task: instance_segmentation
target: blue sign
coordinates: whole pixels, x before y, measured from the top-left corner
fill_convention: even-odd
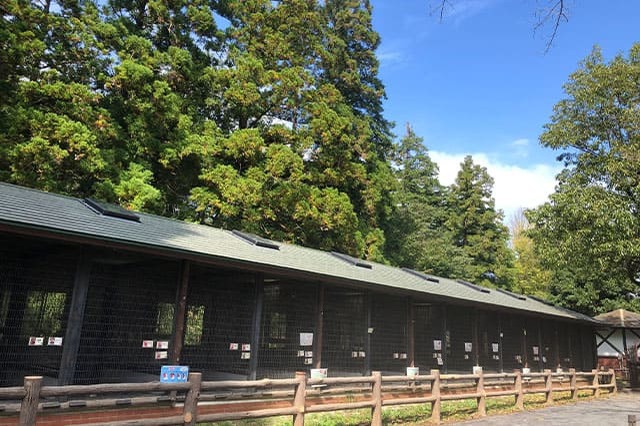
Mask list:
[[[188,381],[189,367],[187,366],[161,366],[160,379],[160,383],[185,383]]]

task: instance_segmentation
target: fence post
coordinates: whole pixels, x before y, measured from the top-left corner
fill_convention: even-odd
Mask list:
[[[524,401],[523,384],[522,373],[519,369],[514,373],[516,374],[515,379],[515,391],[517,392],[516,397],[515,405],[518,410],[524,410]]]
[[[637,416],[634,414],[629,414],[628,417],[628,426],[636,426],[637,422]]]
[[[440,386],[440,370],[436,369],[432,369],[429,374],[434,377],[431,383],[431,394],[434,399],[432,403],[431,421],[437,424],[441,423],[441,409]]]
[[[39,396],[42,385],[43,376],[25,376],[24,381],[25,395],[22,401],[20,411],[20,418],[19,422],[20,426],[28,426],[35,425],[36,421],[37,413],[39,402]]]
[[[599,397],[600,396],[599,379],[599,372],[596,368],[592,370],[594,376],[593,379],[592,385],[594,388],[594,392],[593,396],[595,397]]]
[[[202,373],[196,372],[189,372],[188,380],[190,387],[186,394],[183,409],[183,416],[184,426],[190,426],[196,424],[197,418],[197,406],[201,388]]]
[[[545,374],[545,393],[546,399],[545,403],[548,404],[552,404],[553,402],[552,387],[552,373],[550,369],[544,370]]]
[[[306,394],[306,372],[302,371],[300,372],[296,372],[296,378],[298,381],[295,391],[294,398],[294,406],[297,410],[297,413],[293,417],[293,422],[294,426],[304,426],[305,409],[306,401],[305,402]]]
[[[486,415],[486,396],[484,388],[484,381],[483,370],[480,368],[478,372],[476,393],[480,396],[477,397],[477,407],[478,415],[482,417]]]
[[[375,370],[372,374],[374,381],[373,383],[372,394],[373,405],[371,411],[371,426],[382,426],[382,393],[381,372]]]
[[[578,399],[577,378],[576,372],[575,368],[569,368],[569,373],[571,377],[570,379],[571,399],[575,401],[576,400]]]
[[[612,388],[611,393],[613,394],[617,394],[617,383],[616,379],[615,370],[613,369],[609,369],[609,373],[611,374],[611,382]]]

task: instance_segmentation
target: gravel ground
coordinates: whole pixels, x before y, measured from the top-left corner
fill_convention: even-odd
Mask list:
[[[628,414],[635,414],[638,419],[638,426],[640,426],[640,392],[621,392],[617,395],[607,398],[580,402],[573,404],[556,406],[511,414],[491,416],[481,419],[462,422],[455,424],[472,425],[508,426],[517,425],[554,425],[607,426],[605,425],[628,426]]]

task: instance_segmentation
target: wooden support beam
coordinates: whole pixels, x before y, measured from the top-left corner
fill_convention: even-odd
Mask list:
[[[538,358],[539,370],[540,372],[544,371],[543,355],[545,351],[544,350],[542,338],[542,320],[538,320],[538,331],[537,329],[538,335]]]
[[[479,330],[480,314],[478,309],[474,309],[474,320],[472,326],[472,347],[473,365],[479,366]]]
[[[504,371],[503,350],[503,340],[504,336],[502,320],[502,314],[499,313],[498,316],[499,338],[499,370],[502,374]]]
[[[194,373],[189,373],[188,380],[190,387],[186,394],[183,409],[183,416],[184,426],[189,426],[197,424],[197,420],[198,402],[200,394],[202,378],[202,373],[196,372]]]
[[[263,311],[264,299],[264,276],[261,274],[255,274],[255,302],[253,316],[251,335],[251,354],[249,362],[248,380],[256,380],[258,367],[259,354]]]
[[[371,292],[366,292],[365,298],[366,300],[366,326],[367,328],[365,336],[365,348],[364,369],[363,376],[371,376],[371,347],[372,333],[368,332],[373,328],[372,319],[372,313],[373,297]]]
[[[314,347],[313,351],[314,357],[314,368],[322,368],[323,339],[324,327],[324,306],[326,290],[324,285],[320,284],[317,290],[316,315],[314,339]]]
[[[174,327],[170,351],[170,362],[174,365],[180,365],[184,337],[186,320],[187,300],[191,266],[189,261],[183,260],[181,264],[177,289],[176,294],[176,299],[174,321]]]
[[[58,385],[67,385],[72,384],[74,379],[84,317],[85,310],[88,294],[91,269],[91,261],[82,253],[77,262],[73,291],[66,329],[58,377]]]
[[[442,369],[445,374],[448,373],[448,361],[447,363],[448,358],[447,354],[448,350],[448,344],[447,339],[448,335],[447,326],[448,328],[447,317],[447,308],[445,304],[442,308],[442,337],[441,350],[443,362],[443,367]]]
[[[523,382],[521,369],[516,372],[515,383],[515,388],[516,396],[515,405],[518,410],[524,410],[524,401]]]
[[[407,313],[407,329],[408,351],[408,363],[409,367],[415,367],[415,314],[414,310],[413,299],[409,296],[407,299],[408,312]]]

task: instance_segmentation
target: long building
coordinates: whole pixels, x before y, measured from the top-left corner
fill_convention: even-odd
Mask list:
[[[397,374],[414,365],[424,371],[437,368],[445,372],[471,372],[474,366],[482,366],[485,371],[509,371],[526,367],[536,370],[562,368],[593,369],[596,361],[593,319],[527,296],[356,259],[340,253],[322,251],[272,241],[238,231],[223,230],[126,210],[89,199],[82,200],[0,183],[0,382],[4,387],[21,383],[24,375],[43,375],[47,384],[77,384],[157,379],[161,365],[180,364],[202,372],[205,380],[233,378],[289,377],[301,370],[326,367],[330,376],[367,374],[373,370]]]

